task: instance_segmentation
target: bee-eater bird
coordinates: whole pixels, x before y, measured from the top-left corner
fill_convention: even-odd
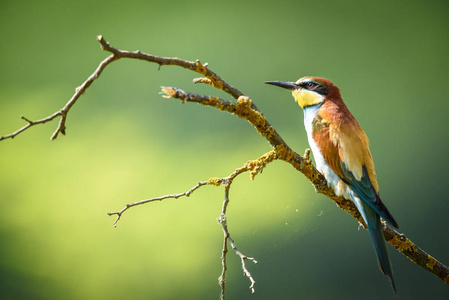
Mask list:
[[[396,228],[399,226],[379,197],[379,188],[376,177],[373,160],[369,148],[369,141],[366,135],[343,101],[341,97],[339,88],[327,79],[316,77],[304,77],[295,82],[279,81],[269,81],[265,83],[291,90],[294,99],[304,111],[304,122],[309,144],[315,159],[317,169],[323,174],[337,196],[342,196],[354,202],[367,225],[377,256],[380,270],[388,277],[394,292],[397,293],[393,279],[393,273],[382,229],[380,217]]]

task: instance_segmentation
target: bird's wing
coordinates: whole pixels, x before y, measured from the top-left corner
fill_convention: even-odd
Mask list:
[[[378,194],[378,184],[376,178],[373,161],[369,149],[369,143],[368,138],[355,119],[351,119],[350,122],[342,122],[336,127],[318,114],[313,121],[313,130],[312,135],[326,162],[340,178],[344,182],[351,187],[354,192],[383,218],[393,226],[397,228],[397,223],[392,216],[381,200]]]

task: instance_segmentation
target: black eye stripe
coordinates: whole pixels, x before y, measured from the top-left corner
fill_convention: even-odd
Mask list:
[[[310,89],[308,90],[312,90],[320,85],[315,82],[311,81],[305,81],[307,82],[303,82],[299,85],[303,88]]]
[[[299,84],[299,86],[305,89],[316,92],[322,95],[326,95],[328,92],[328,88],[316,82],[312,81],[307,81]]]

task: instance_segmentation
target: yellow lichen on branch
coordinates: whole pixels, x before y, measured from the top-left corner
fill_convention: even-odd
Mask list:
[[[208,100],[202,103],[205,106],[212,106],[217,108],[221,110],[222,112],[225,109],[223,104],[221,103],[220,102],[218,97],[209,97]]]
[[[223,180],[224,179],[216,177],[213,177],[209,178],[209,179],[207,183],[209,185],[220,186]]]
[[[250,171],[250,177],[252,181],[257,174],[262,172],[266,165],[270,163],[278,158],[275,150],[271,150],[255,160],[251,160],[246,162],[242,167],[238,168],[231,174],[227,177],[222,178],[216,177],[210,177],[206,184],[208,185],[219,186],[224,183],[225,184],[231,182],[239,175],[245,172]]]
[[[160,93],[164,93],[166,94],[161,96],[164,98],[178,98],[177,95],[178,97],[176,90],[174,88],[170,87],[162,87],[162,92]],[[183,100],[182,98],[181,100]]]
[[[213,77],[207,77],[211,80],[212,86],[218,89],[223,90],[223,86],[221,81],[217,80]]]
[[[287,162],[291,162],[293,160],[294,156],[294,152],[291,150],[286,148],[284,145],[280,144],[276,146],[276,150],[278,154],[281,159]],[[298,167],[299,169],[299,166]]]
[[[393,236],[393,237],[391,240],[387,241],[397,249],[402,252],[407,251],[416,251],[415,246],[408,238],[404,237]]]
[[[253,180],[257,174],[261,173],[265,166],[274,160],[277,159],[277,155],[276,151],[272,150],[272,151],[268,152],[257,159],[248,161],[244,166],[236,170],[237,172],[241,172],[249,170],[250,172],[250,179]]]
[[[211,79],[203,77],[199,78],[195,78],[193,81],[193,83],[202,83],[212,85],[212,83]]]
[[[223,90],[223,84],[221,80],[219,80],[214,76],[208,75],[208,71],[207,67],[208,65],[207,63],[203,64],[198,60],[196,60],[196,68],[194,71],[198,73],[203,74],[209,80],[201,80],[198,82],[210,84],[214,87],[218,89]]]
[[[203,64],[198,60],[196,60],[196,69],[194,71],[201,74],[206,75],[207,71],[207,69],[208,63]]]
[[[248,96],[242,96],[237,99],[237,104],[233,113],[239,117],[245,119],[253,125],[260,134],[268,139],[270,139],[274,132],[274,130],[271,126],[267,126],[267,120],[259,111],[255,110],[251,107],[252,101]]]
[[[433,270],[434,267],[437,261],[436,259],[429,255],[428,256],[429,261],[426,265],[429,269]]]

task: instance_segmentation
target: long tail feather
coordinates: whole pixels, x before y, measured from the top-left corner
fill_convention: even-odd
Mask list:
[[[394,292],[397,296],[397,293],[393,277],[393,272],[389,256],[388,254],[386,242],[382,230],[382,226],[379,215],[367,204],[363,201],[355,197],[354,202],[361,213],[363,218],[367,225],[377,257],[380,269],[385,276],[387,276]]]
[[[378,260],[379,266],[380,269],[385,276],[387,276],[391,284],[392,288],[397,296],[397,293],[393,277],[393,272],[389,256],[385,239],[382,230],[382,226],[380,221],[380,217],[375,213],[374,213],[371,219],[371,221],[369,216],[368,219],[368,228]]]

